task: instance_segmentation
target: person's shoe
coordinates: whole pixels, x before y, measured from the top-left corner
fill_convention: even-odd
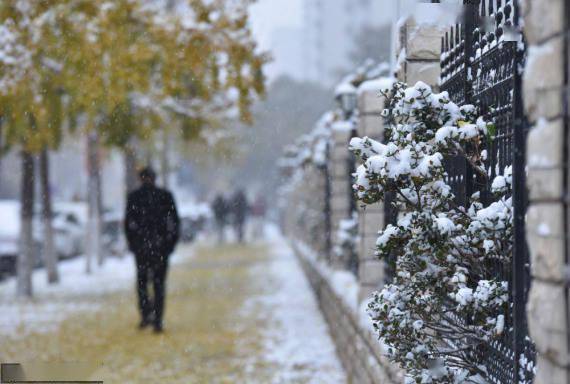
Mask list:
[[[155,334],[159,334],[164,332],[162,324],[154,324],[153,327],[153,331]]]
[[[138,326],[139,329],[141,330],[145,328],[151,324],[151,321],[147,319],[142,319],[144,320],[141,320]]]

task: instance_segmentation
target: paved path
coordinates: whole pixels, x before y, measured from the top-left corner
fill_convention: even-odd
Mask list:
[[[160,335],[136,329],[137,319],[134,292],[130,283],[119,289],[99,294],[80,292],[73,297],[73,304],[79,309],[70,311],[51,328],[23,331],[27,323],[25,315],[15,337],[0,334],[0,361],[88,362],[97,364],[90,378],[103,380],[107,383],[345,383],[344,374],[337,359],[326,327],[300,268],[283,240],[278,237],[272,243],[247,246],[202,247],[181,249],[181,260],[170,269],[164,334]],[[16,317],[26,314],[32,323],[35,313],[45,312],[45,303],[33,302],[9,313]],[[50,299],[56,307],[58,301],[65,301],[65,295],[56,295]],[[19,303],[4,303],[0,302],[0,307],[9,308]],[[90,301],[95,304],[88,310]]]

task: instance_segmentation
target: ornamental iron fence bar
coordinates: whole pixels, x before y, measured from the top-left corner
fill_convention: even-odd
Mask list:
[[[332,233],[331,210],[331,195],[332,197],[331,188],[331,176],[330,167],[331,161],[330,148],[331,144],[327,141],[325,150],[325,154],[326,162],[323,168],[323,175],[325,183],[324,200],[324,212],[325,248],[325,256],[328,262],[331,260],[332,250]]]
[[[499,261],[490,266],[493,275],[484,277],[508,281],[510,289],[510,306],[505,318],[505,332],[501,339],[492,342],[472,356],[486,366],[491,383],[531,383],[533,374],[526,363],[535,359],[535,350],[528,335],[525,308],[530,281],[529,259],[525,236],[524,217],[527,204],[527,196],[525,176],[525,145],[528,128],[524,116],[522,99],[521,72],[524,65],[525,53],[518,22],[518,0],[465,0],[462,22],[452,26],[442,39],[441,72],[441,90],[448,92],[451,100],[459,104],[474,104],[486,120],[493,121],[495,128],[483,145],[486,151],[484,161],[487,173],[487,178],[478,175],[464,158],[456,157],[445,159],[447,180],[455,195],[458,204],[467,205],[473,193],[479,192],[482,203],[486,205],[492,202],[490,183],[496,175],[503,174],[506,166],[512,166],[514,223],[512,263],[509,268]]]
[[[347,177],[348,183],[347,187],[348,187],[349,208],[348,217],[353,219],[358,213],[358,208],[357,201],[353,187],[353,176],[356,171],[356,157],[351,150],[347,159],[347,169],[348,173]],[[348,256],[347,265],[347,269],[355,275],[358,279],[359,275],[359,258],[358,251],[353,248]],[[358,136],[356,126],[351,131],[351,139]]]
[[[570,264],[570,177],[570,0],[566,0],[564,4],[564,26],[563,63],[563,79],[564,89],[562,97],[563,105],[563,129],[564,133],[563,148],[563,202],[563,228],[565,235],[565,255],[564,264],[568,267]],[[566,329],[570,331],[570,294],[569,289],[564,289],[565,299]],[[570,352],[570,334],[567,333],[567,348]],[[569,286],[570,282],[565,282]]]

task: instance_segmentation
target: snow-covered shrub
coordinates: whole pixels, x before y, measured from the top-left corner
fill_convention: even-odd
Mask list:
[[[383,200],[387,191],[394,195],[399,217],[397,225],[389,225],[381,232],[377,242],[377,255],[382,258],[391,255],[395,260],[395,275],[392,283],[375,293],[369,305],[369,313],[379,337],[387,346],[391,359],[406,371],[409,383],[461,383],[478,382],[486,377],[486,371],[474,355],[474,351],[483,351],[486,346],[505,331],[505,315],[508,305],[508,283],[494,279],[490,266],[510,262],[512,243],[511,167],[490,183],[483,162],[485,155],[483,144],[494,134],[494,126],[477,115],[476,108],[470,105],[459,106],[450,101],[446,92],[435,94],[428,85],[419,82],[411,88],[402,83],[395,83],[391,89],[386,91],[387,107],[383,114],[387,122],[385,144],[366,137],[351,139],[350,148],[363,161],[355,173],[354,188],[358,198],[367,205]],[[479,179],[492,185],[493,203],[484,208],[476,192],[465,207],[459,206],[446,179],[447,175],[443,163],[445,157],[460,156],[466,160]]]

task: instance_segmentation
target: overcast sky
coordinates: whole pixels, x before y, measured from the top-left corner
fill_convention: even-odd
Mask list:
[[[288,27],[300,27],[302,23],[303,12],[302,7],[302,0],[259,0],[250,8],[251,22],[253,32],[257,39],[261,48],[266,50],[271,48],[271,41],[273,32],[279,28]]]
[[[295,29],[300,30],[303,25],[304,17],[304,0],[258,0],[255,4],[250,7],[250,21],[253,32],[261,50],[271,52],[274,61],[267,66],[266,74],[271,82],[278,74],[286,73],[298,78],[299,72],[304,73],[305,69],[299,60],[303,60],[300,52],[296,56],[294,51],[284,50],[283,43],[284,32],[291,31],[291,39],[295,39],[302,46],[302,35],[293,33]],[[395,0],[373,0],[373,12],[375,16],[375,21],[378,25],[390,22],[395,12]],[[278,50],[276,44],[280,44]]]

